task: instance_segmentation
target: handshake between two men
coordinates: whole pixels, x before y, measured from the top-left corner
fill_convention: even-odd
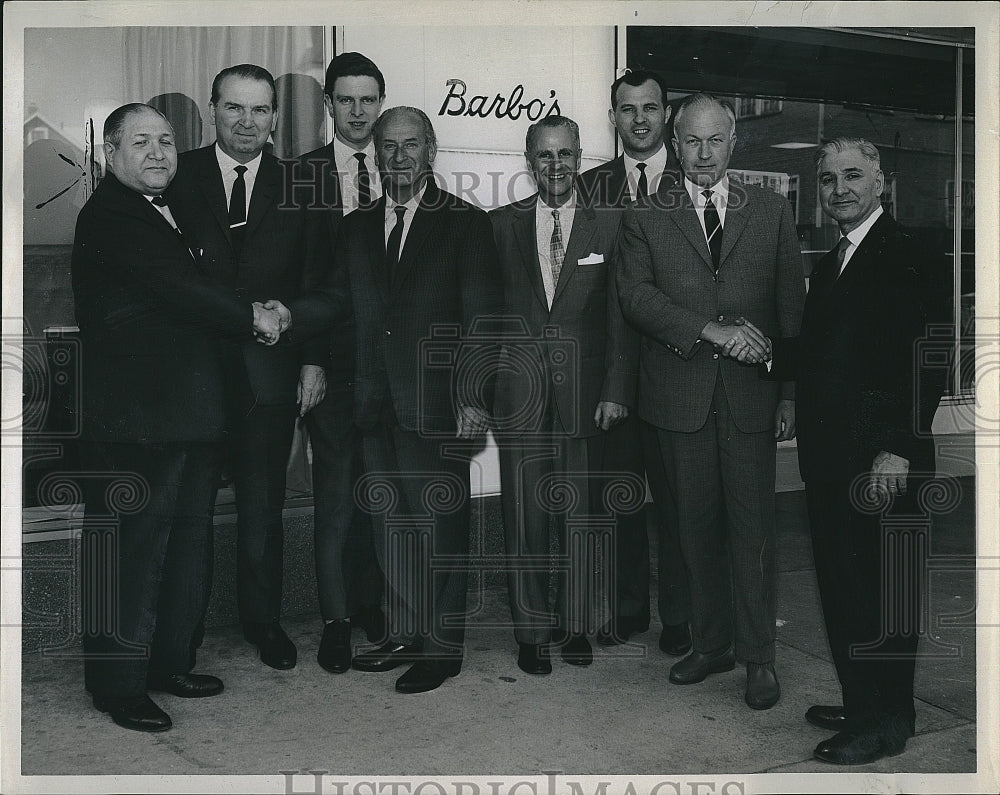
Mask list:
[[[771,359],[771,344],[769,339],[751,322],[741,316],[727,323],[722,317],[719,321],[710,321],[702,332],[702,339],[713,344],[718,352],[745,364],[756,365],[765,363]]]
[[[262,303],[257,301],[253,302],[253,330],[256,340],[261,343],[269,346],[277,343],[280,337],[292,324],[291,312],[282,302],[272,299]]]

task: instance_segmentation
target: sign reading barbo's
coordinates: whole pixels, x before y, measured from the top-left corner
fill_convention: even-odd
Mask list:
[[[506,96],[497,92],[491,97],[485,94],[470,95],[466,81],[456,78],[446,80],[447,93],[438,111],[438,116],[466,116],[470,117],[506,119],[517,121],[523,118],[533,122],[545,116],[562,114],[554,88],[549,90],[547,99],[535,98],[526,98],[524,86],[519,83]]]

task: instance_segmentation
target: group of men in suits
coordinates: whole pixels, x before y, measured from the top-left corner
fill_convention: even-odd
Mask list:
[[[885,654],[858,657],[856,648],[879,640],[882,549],[879,518],[850,500],[858,477],[887,493],[892,513],[910,511],[913,493],[933,470],[933,453],[913,425],[913,349],[929,317],[921,254],[881,208],[882,177],[875,148],[861,139],[835,139],[817,152],[821,202],[847,240],[818,265],[807,302],[794,220],[787,200],[726,175],[737,134],[733,108],[711,95],[695,94],[678,103],[671,142],[680,172],[669,171],[665,138],[671,113],[662,79],[649,71],[628,72],[612,84],[609,117],[623,143],[624,155],[582,175],[580,128],[565,116],[544,117],[527,128],[524,155],[537,192],[488,214],[437,186],[431,172],[438,148],[432,121],[417,107],[382,108],[386,84],[376,65],[356,52],[332,60],[323,90],[335,140],[283,169],[263,148],[276,120],[277,99],[272,76],[252,64],[223,70],[213,84],[211,108],[217,143],[175,159],[167,122],[146,106],[126,106],[111,116],[104,140],[111,172],[80,216],[72,266],[85,353],[85,414],[97,469],[137,472],[152,485],[148,504],[117,516],[118,573],[130,598],[112,631],[88,635],[88,689],[119,724],[146,731],[170,727],[146,690],[203,697],[221,691],[219,679],[190,673],[208,591],[212,504],[225,437],[235,476],[239,535],[239,607],[245,635],[272,668],[294,667],[297,650],[279,626],[284,472],[296,415],[306,415],[314,454],[317,571],[324,628],[317,659],[326,670],[380,672],[411,665],[394,686],[404,694],[433,690],[460,671],[463,659],[470,509],[469,459],[488,428],[499,443],[510,605],[521,670],[549,675],[553,648],[572,666],[592,663],[588,609],[594,549],[607,540],[610,616],[596,634],[600,645],[622,644],[650,627],[649,548],[642,504],[647,480],[654,499],[659,558],[660,649],[677,657],[669,681],[685,686],[745,663],[747,705],[767,710],[781,697],[775,667],[775,443],[801,432],[801,456],[826,624],[844,694],[844,707],[812,707],[806,719],[839,733],[816,749],[817,758],[844,765],[899,752],[912,732],[915,634],[891,638]],[[115,383],[151,383],[149,362],[131,347],[136,338],[178,364],[166,395],[159,381],[125,407]],[[355,656],[350,641],[352,619],[379,646]],[[106,653],[149,645],[149,661]],[[548,595],[551,568],[560,576],[555,606]],[[87,521],[111,509],[95,497]],[[925,418],[941,393],[923,393]],[[132,565],[150,547],[157,551],[141,570]],[[108,543],[108,533],[89,532],[88,544]],[[388,620],[380,613],[384,575]]]

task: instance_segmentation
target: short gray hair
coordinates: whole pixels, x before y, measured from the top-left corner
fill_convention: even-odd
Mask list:
[[[410,106],[396,106],[385,111],[378,117],[373,129],[373,139],[377,146],[386,125],[395,120],[398,116],[407,115],[416,116],[423,125],[426,143],[436,148],[437,144],[435,131],[430,119],[424,111]]]
[[[570,129],[573,134],[576,144],[576,148],[580,149],[580,136],[578,124],[569,117],[558,115],[549,115],[531,124],[527,129],[525,143],[525,152],[530,155],[533,150],[534,141],[538,134],[543,129],[547,129],[561,127],[566,127]]]
[[[860,153],[864,159],[870,162],[875,170],[880,170],[880,153],[876,146],[864,138],[842,136],[831,139],[818,148],[814,155],[814,165],[818,170],[824,160],[828,155],[854,149]]]
[[[682,119],[684,113],[688,108],[710,105],[714,105],[723,109],[729,117],[731,121],[731,128],[730,135],[735,134],[736,118],[735,110],[729,102],[709,93],[700,92],[688,96],[681,102],[674,117],[674,138],[676,141],[676,130]]]

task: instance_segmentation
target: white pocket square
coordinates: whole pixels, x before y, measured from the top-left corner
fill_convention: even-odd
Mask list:
[[[586,258],[578,259],[578,265],[591,265],[600,264],[605,261],[603,254],[590,253]]]

